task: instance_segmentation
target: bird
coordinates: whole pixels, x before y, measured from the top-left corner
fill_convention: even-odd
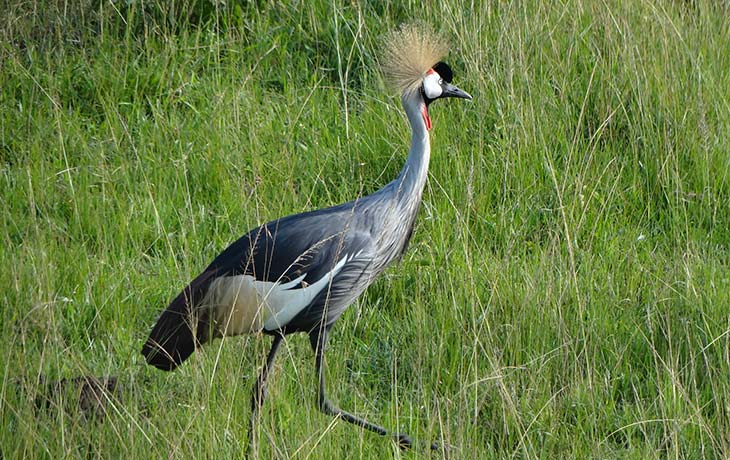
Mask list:
[[[390,436],[403,448],[412,448],[413,440],[404,433],[393,432],[338,407],[327,397],[324,367],[324,357],[330,331],[337,320],[380,274],[407,250],[428,175],[432,123],[429,112],[432,102],[447,98],[473,99],[471,95],[452,84],[453,70],[441,60],[449,48],[442,35],[421,24],[406,24],[388,34],[379,63],[389,85],[398,92],[411,129],[411,143],[405,162],[397,177],[375,192],[342,204],[278,218],[252,229],[225,249],[175,297],[160,315],[142,349],[147,363],[164,371],[174,370],[197,349],[216,338],[249,334],[272,336],[271,347],[251,391],[251,430],[266,396],[267,380],[282,342],[288,334],[307,333],[314,355],[317,386],[317,406],[322,412],[384,436]]]

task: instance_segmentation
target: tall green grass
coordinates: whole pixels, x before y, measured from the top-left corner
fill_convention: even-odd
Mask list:
[[[449,458],[727,458],[730,454],[730,141],[730,11],[719,2],[622,1],[512,2],[298,2],[263,3],[190,1],[171,8],[160,2],[19,2],[4,8],[0,36],[0,337],[0,458],[223,458],[243,456],[248,446],[249,392],[270,341],[248,336],[215,342],[172,374],[147,368],[138,352],[159,311],[220,250],[250,228],[284,214],[331,205],[377,190],[397,173],[408,149],[409,131],[397,99],[386,92],[378,72],[378,40],[396,24],[416,19],[432,24],[450,36],[455,82],[474,96],[472,104],[448,101],[434,103],[430,178],[410,251],[347,312],[336,326],[327,358],[330,393],[345,408],[421,439],[451,445]],[[288,338],[273,373],[257,436],[256,458],[421,458],[424,452],[402,452],[390,441],[318,413],[313,359],[305,336]],[[73,409],[73,395],[57,394],[49,410],[36,408],[40,378],[57,379],[83,375],[119,375],[124,398],[111,400],[108,418],[89,421]]]

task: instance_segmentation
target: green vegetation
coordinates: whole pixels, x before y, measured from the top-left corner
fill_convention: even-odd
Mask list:
[[[457,85],[474,95],[473,103],[437,102],[432,109],[433,156],[430,180],[409,253],[348,310],[335,328],[328,357],[329,392],[341,406],[424,440],[441,440],[452,446],[450,458],[727,458],[730,454],[730,89],[730,10],[719,2],[652,1],[480,2],[467,6],[454,0],[438,2],[268,2],[191,0],[167,11],[161,2],[27,1],[5,6],[0,14],[0,387],[0,458],[240,458],[248,447],[249,391],[269,345],[269,338],[244,337],[217,341],[170,375],[145,366],[139,350],[158,313],[176,293],[224,247],[250,228],[280,215],[330,205],[376,190],[397,174],[406,153],[410,133],[396,97],[387,93],[378,73],[378,39],[396,24],[416,18],[442,29],[453,41],[450,57]],[[261,418],[259,459],[423,458],[423,452],[400,452],[391,441],[330,418],[316,411],[313,359],[305,336],[291,336],[280,355]],[[52,380],[82,375],[119,375],[123,398],[111,400],[108,417],[87,421],[62,391],[52,401],[71,410],[38,410],[39,376]]]

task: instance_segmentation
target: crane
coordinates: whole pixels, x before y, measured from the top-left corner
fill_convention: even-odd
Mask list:
[[[469,94],[452,84],[452,69],[441,60],[447,49],[444,40],[437,34],[421,26],[407,24],[389,35],[381,64],[386,78],[401,95],[401,101],[412,130],[411,145],[405,164],[397,177],[375,193],[335,206],[278,218],[251,230],[224,250],[174,298],[158,319],[142,349],[142,353],[150,365],[166,371],[174,370],[199,347],[215,338],[262,332],[272,337],[271,348],[253,387],[251,397],[251,428],[265,399],[267,379],[284,336],[299,332],[307,334],[315,357],[315,366],[318,379],[318,408],[323,412],[382,435],[391,435],[402,448],[412,447],[412,440],[405,434],[395,433],[339,408],[327,397],[323,365],[328,336],[333,325],[346,309],[408,246],[427,177],[430,154],[429,130],[432,126],[428,108],[436,99],[451,98],[472,99]]]

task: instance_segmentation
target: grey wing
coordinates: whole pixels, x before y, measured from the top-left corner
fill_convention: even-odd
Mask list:
[[[181,363],[199,346],[209,340],[209,328],[215,317],[209,310],[198,308],[214,282],[225,287],[227,279],[232,281],[231,287],[236,290],[235,277],[249,277],[264,296],[272,314],[264,326],[267,332],[309,330],[322,320],[311,315],[295,319],[301,312],[320,302],[322,291],[329,289],[334,280],[353,277],[347,274],[362,272],[360,258],[352,265],[354,254],[369,254],[369,248],[372,243],[367,233],[358,232],[352,203],[337,207],[290,216],[270,222],[254,229],[232,244],[214,259],[208,267],[180,292],[160,316],[142,350],[148,362],[161,369],[171,370]]]
[[[276,284],[267,286],[268,291],[264,295],[268,308],[264,328],[268,332],[280,331],[286,333],[301,331],[308,332],[324,322],[328,325],[334,322],[354,299],[360,295],[384,266],[378,263],[378,239],[373,236],[381,223],[380,215],[372,212],[372,206],[364,199],[328,209],[292,216],[266,224],[267,230],[259,233],[255,246],[260,249],[252,251],[255,279]]]
[[[302,331],[308,332],[321,325],[328,327],[337,320],[346,309],[372,282],[377,275],[373,270],[374,250],[372,239],[369,234],[357,234],[351,236],[349,247],[358,249],[347,254],[342,269],[337,272],[307,306],[300,311],[286,326],[286,332]]]

